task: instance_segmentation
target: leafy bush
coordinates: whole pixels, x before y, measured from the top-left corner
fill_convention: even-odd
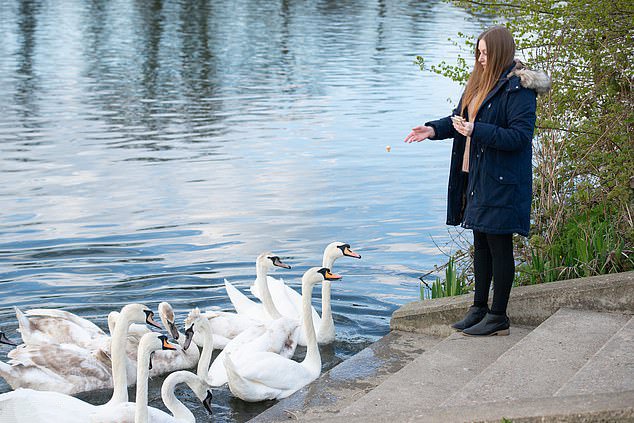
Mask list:
[[[559,238],[549,245],[528,245],[530,258],[519,266],[516,281],[518,285],[532,284],[572,278],[590,276],[624,271],[634,269],[634,257],[631,251],[626,249],[626,241],[624,236],[615,229],[616,225],[610,221],[611,214],[606,212],[603,206],[596,206],[595,208],[575,215],[564,225]],[[540,238],[533,237],[533,242]]]

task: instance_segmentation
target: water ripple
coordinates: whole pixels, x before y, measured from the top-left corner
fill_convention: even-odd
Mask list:
[[[262,251],[273,250],[294,268],[275,273],[299,291],[302,272],[321,263],[322,248],[335,239],[348,242],[363,255],[362,261],[339,260],[335,268],[345,279],[333,287],[333,310],[337,327],[337,343],[322,349],[324,370],[333,366],[387,332],[392,310],[418,296],[417,275],[445,258],[436,246],[449,238],[443,224],[450,142],[404,145],[401,140],[413,125],[449,112],[461,89],[438,75],[420,72],[412,62],[420,54],[433,63],[454,60],[460,51],[446,39],[457,31],[476,34],[487,22],[443,2],[410,3],[397,1],[364,2],[219,0],[133,2],[116,0],[50,2],[10,0],[0,2],[0,31],[3,35],[0,66],[0,199],[0,329],[16,336],[13,306],[62,308],[86,317],[105,329],[107,313],[135,300],[154,308],[166,299],[174,306],[180,323],[193,306],[233,310],[224,290],[224,278],[246,293],[255,276],[254,259]],[[225,387],[214,392],[214,421],[245,421],[273,403],[247,404],[234,399]],[[178,391],[202,422],[209,419],[188,390]],[[160,378],[150,383],[151,404],[158,405]],[[87,400],[104,402],[108,392],[85,394]],[[319,288],[312,303],[319,309]],[[9,388],[0,382],[0,393]]]

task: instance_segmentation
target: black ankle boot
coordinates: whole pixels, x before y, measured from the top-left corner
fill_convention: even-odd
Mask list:
[[[506,315],[495,315],[488,312],[481,321],[467,329],[463,330],[463,335],[474,336],[484,336],[505,335],[509,335],[510,321]]]
[[[489,310],[485,305],[485,307],[471,306],[465,316],[462,320],[451,325],[451,327],[460,331],[461,331],[474,325],[481,321],[485,316]]]

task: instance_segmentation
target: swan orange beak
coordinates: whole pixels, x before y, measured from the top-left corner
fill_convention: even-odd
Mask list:
[[[351,250],[350,248],[346,247],[343,252],[344,255],[350,257],[361,259],[361,255]]]
[[[168,341],[167,337],[163,335],[162,334],[159,338],[162,342],[162,349],[165,350],[176,350],[176,347]]]
[[[338,280],[342,278],[340,275],[331,273],[330,271],[326,271],[326,273],[324,277],[327,280]]]

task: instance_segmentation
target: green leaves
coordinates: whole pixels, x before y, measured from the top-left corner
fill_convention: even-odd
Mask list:
[[[438,276],[431,286],[429,286],[423,281],[420,286],[421,294],[420,299],[433,299],[437,298],[461,295],[469,292],[470,288],[467,282],[466,272],[463,270],[462,272],[458,272],[454,256],[451,256],[445,268],[445,278],[444,283]],[[424,288],[425,284],[429,290],[429,295]]]
[[[618,272],[634,268],[634,256],[632,251],[626,248],[626,237],[618,231],[612,220],[612,213],[603,205],[597,205],[591,209],[572,216],[560,231],[556,240],[549,244],[536,244],[529,247],[530,258],[517,267],[516,283],[520,285],[532,284],[579,277],[583,277]]]

